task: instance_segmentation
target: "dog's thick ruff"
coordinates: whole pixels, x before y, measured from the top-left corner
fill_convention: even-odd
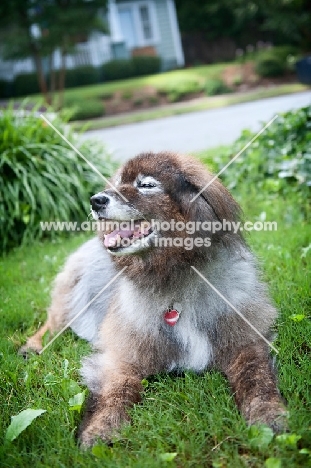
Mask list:
[[[188,369],[201,372],[212,366],[218,368],[227,376],[239,408],[249,423],[266,423],[276,430],[283,428],[285,411],[276,384],[276,378],[271,365],[268,346],[230,306],[190,267],[195,266],[222,295],[267,339],[271,339],[271,327],[277,315],[267,296],[265,285],[260,281],[255,260],[239,233],[221,230],[213,234],[200,230],[190,234],[168,230],[146,233],[148,244],[135,246],[105,248],[103,232],[99,232],[99,237],[87,242],[71,256],[56,280],[47,322],[21,349],[40,351],[42,336],[48,330],[53,334],[75,316],[124,267],[128,268],[72,323],[72,329],[80,336],[92,342],[96,352],[83,360],[82,375],[91,392],[90,402],[80,432],[80,440],[87,446],[95,442],[98,436],[108,441],[123,421],[128,421],[127,408],[139,401],[142,389],[141,380],[149,375],[165,371]],[[197,221],[239,221],[239,206],[217,179],[192,203],[192,198],[213,178],[200,163],[188,157],[164,152],[142,154],[125,164],[111,181],[128,201],[124,201],[116,191],[110,189],[98,195],[93,203],[94,213],[99,219],[124,220]],[[205,238],[208,234],[211,240],[211,247],[200,246],[189,250],[177,246],[161,247],[156,245],[156,238]],[[164,312],[171,306],[181,313],[174,327],[164,321]]]

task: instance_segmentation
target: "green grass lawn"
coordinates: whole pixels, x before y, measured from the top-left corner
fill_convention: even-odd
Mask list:
[[[117,91],[122,92],[128,91],[128,92],[150,86],[158,89],[171,88],[185,82],[193,81],[203,83],[209,78],[218,78],[228,65],[228,63],[220,63],[189,68],[185,69],[175,70],[144,77],[140,77],[88,86],[84,86],[79,88],[66,89],[65,93],[66,97],[73,99],[86,98],[99,98],[113,93]]]
[[[17,349],[45,318],[45,309],[48,304],[51,281],[63,263],[66,256],[85,240],[85,236],[77,236],[49,243],[45,242],[18,249],[2,260],[0,265],[1,287],[1,368],[1,432],[3,436],[12,416],[27,408],[44,409],[44,413],[13,442],[3,441],[0,451],[0,466],[7,467],[142,467],[249,467],[311,467],[311,397],[310,392],[311,374],[310,273],[311,251],[302,250],[311,243],[310,226],[301,212],[294,195],[286,199],[259,193],[255,186],[251,186],[246,182],[233,193],[242,205],[247,220],[256,221],[266,213],[266,220],[278,221],[278,230],[274,232],[252,232],[247,239],[259,258],[273,298],[280,312],[277,328],[278,336],[274,344],[278,348],[279,386],[288,403],[290,433],[301,437],[287,437],[284,441],[274,438],[268,445],[251,434],[236,408],[225,378],[215,371],[200,375],[188,373],[178,377],[163,375],[150,378],[142,402],[131,411],[133,424],[124,428],[119,439],[110,447],[100,444],[93,453],[80,451],[76,444],[75,432],[81,418],[80,412],[69,410],[68,399],[78,391],[80,358],[89,351],[89,346],[70,332],[66,332],[41,356],[32,356],[27,362],[17,355]],[[209,161],[212,157],[213,150],[204,155]],[[274,464],[265,460],[275,458]]]

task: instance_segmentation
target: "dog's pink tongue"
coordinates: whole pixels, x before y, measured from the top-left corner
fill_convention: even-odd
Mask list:
[[[148,228],[144,226],[142,230],[142,225],[136,223],[133,230],[130,229],[126,230],[117,229],[110,233],[105,235],[104,243],[105,247],[113,247],[117,246],[120,240],[120,238],[129,238],[133,236],[133,239],[137,239],[144,236],[148,234]]]
[[[126,238],[130,237],[133,233],[133,231],[131,230],[121,230],[117,229],[112,232],[106,235],[105,236],[104,243],[105,247],[114,247],[117,245],[120,238]]]

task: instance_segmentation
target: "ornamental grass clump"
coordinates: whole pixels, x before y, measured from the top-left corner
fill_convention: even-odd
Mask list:
[[[0,118],[0,247],[3,252],[23,243],[28,243],[46,236],[53,237],[60,234],[53,231],[41,231],[40,221],[75,221],[80,222],[87,219],[89,211],[89,197],[104,185],[104,181],[40,116],[38,109],[28,110],[25,102],[17,111],[12,104],[0,112]],[[62,134],[106,177],[111,175],[115,168],[115,164],[110,160],[104,148],[100,143],[91,141],[83,141],[79,135],[74,134],[66,122],[66,118],[51,113],[45,115]]]

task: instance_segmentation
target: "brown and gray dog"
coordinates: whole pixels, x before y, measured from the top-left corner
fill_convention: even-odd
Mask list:
[[[240,207],[218,180],[213,181],[192,203],[191,201],[213,178],[197,160],[177,154],[163,152],[140,154],[122,167],[111,181],[117,190],[110,188],[91,197],[93,215],[102,223],[110,221],[135,223],[128,230],[119,228],[106,231],[99,230],[99,236],[87,242],[70,256],[63,270],[56,279],[47,321],[35,335],[28,340],[22,351],[33,350],[39,352],[42,348],[42,338],[45,332],[56,333],[86,306],[86,309],[70,326],[76,333],[93,344],[95,353],[84,359],[81,373],[90,391],[90,398],[80,432],[80,440],[84,446],[91,446],[99,437],[108,442],[121,424],[129,420],[127,410],[141,398],[142,379],[150,375],[165,371],[190,369],[200,373],[212,367],[219,369],[227,376],[239,409],[249,424],[264,423],[279,432],[285,425],[285,410],[279,394],[267,344],[228,304],[232,305],[269,341],[272,337],[271,327],[278,314],[267,296],[265,287],[260,280],[254,258],[239,233],[221,229],[214,233],[203,230],[204,222],[238,222]],[[196,231],[171,230],[171,220],[184,224],[196,222]],[[139,229],[139,222],[161,221],[155,228]],[[199,276],[197,270],[223,295],[226,301]],[[193,249],[185,248],[187,238],[193,240]],[[87,304],[110,282],[109,286],[89,305]],[[127,267],[116,280],[111,280],[125,267]]]

